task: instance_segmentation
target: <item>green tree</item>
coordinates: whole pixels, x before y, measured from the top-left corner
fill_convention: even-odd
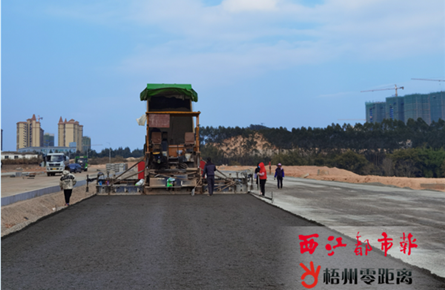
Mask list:
[[[444,160],[441,166],[441,177],[445,177],[445,160]]]
[[[402,176],[406,177],[421,176],[421,171],[417,166],[421,161],[419,157],[418,150],[415,148],[411,148],[407,149],[402,149],[396,150],[391,154],[387,156],[393,161],[394,165],[394,172],[396,176]]]
[[[435,150],[431,148],[427,148],[423,147],[418,149],[419,158],[421,162],[419,162],[418,166],[421,171],[423,177],[442,177],[442,171],[441,167],[445,159],[445,150],[441,149]]]
[[[354,152],[350,150],[349,150],[344,153],[340,155],[337,156],[333,161],[335,167],[348,170],[353,172],[358,173],[369,163],[365,157],[364,156]]]
[[[279,153],[273,156],[270,163],[275,164],[281,163],[284,165],[307,165],[307,162],[299,151],[297,147],[296,149],[289,151],[286,153]]]

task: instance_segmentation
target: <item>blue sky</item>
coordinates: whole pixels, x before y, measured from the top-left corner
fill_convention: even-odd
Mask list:
[[[365,119],[365,101],[381,101],[395,93],[391,90],[369,93],[359,93],[364,90],[405,86],[399,95],[440,91],[445,84],[438,82],[414,81],[410,78],[426,78],[445,79],[445,2],[441,0],[422,1],[344,0],[309,1],[265,0],[171,0],[155,1],[137,0],[115,1],[2,1],[1,123],[4,150],[16,150],[16,123],[38,115],[43,117],[42,126],[46,133],[56,133],[59,117],[78,120],[84,127],[84,135],[91,136],[95,151],[110,147],[142,148],[145,129],[137,125],[136,119],[144,113],[145,103],[139,101],[139,94],[148,83],[190,83],[198,93],[199,100],[194,109],[202,112],[200,121],[203,126],[247,126],[260,123],[272,127],[324,127],[333,123],[344,123],[338,119]]]

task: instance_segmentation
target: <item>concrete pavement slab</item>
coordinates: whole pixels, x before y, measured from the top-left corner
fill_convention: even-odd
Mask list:
[[[383,238],[382,233],[386,232],[393,241],[393,246],[387,253],[392,256],[413,265],[430,270],[434,274],[445,277],[445,209],[445,193],[441,192],[425,190],[416,190],[361,184],[353,184],[329,181],[321,181],[298,178],[286,177],[284,181],[284,188],[278,189],[270,177],[266,187],[266,192],[273,192],[274,199],[273,204],[288,211],[331,228],[353,239],[360,233],[362,241],[368,239],[375,249],[380,249],[382,244],[376,240]],[[400,244],[404,232],[406,236],[411,233],[418,247],[413,249],[410,256],[400,251]]]

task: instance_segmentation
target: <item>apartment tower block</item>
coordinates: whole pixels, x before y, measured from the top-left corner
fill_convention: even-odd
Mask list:
[[[64,122],[61,116],[58,125],[58,147],[69,147],[70,143],[75,142],[77,151],[82,151],[83,128],[83,125],[79,125],[79,122],[72,119],[68,121],[65,119]]]
[[[17,150],[22,148],[31,147],[39,147],[43,146],[43,139],[44,131],[41,127],[40,119],[37,120],[34,113],[33,117],[29,119],[25,122],[17,122],[17,142],[16,146]]]

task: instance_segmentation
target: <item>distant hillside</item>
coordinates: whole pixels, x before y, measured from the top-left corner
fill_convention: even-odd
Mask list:
[[[361,150],[384,150],[388,152],[401,148],[408,140],[412,140],[412,147],[418,147],[425,146],[436,149],[445,148],[445,121],[440,119],[438,122],[433,122],[429,125],[420,118],[416,120],[409,119],[406,125],[403,121],[391,120],[385,120],[381,123],[349,124],[332,124],[324,128],[318,128],[304,127],[288,129],[283,127],[277,128],[268,128],[261,125],[251,125],[247,128],[233,127],[201,127],[200,134],[202,143],[221,144],[226,140],[234,137],[241,136],[245,139],[249,139],[252,134],[257,133],[261,134],[268,143],[275,148],[286,149],[300,148],[306,150],[311,150],[316,149],[326,151],[349,149],[358,152]]]
[[[385,120],[381,123],[349,124],[340,125],[335,123],[325,128],[294,128],[290,131],[283,127],[252,130],[256,125],[246,128],[234,127],[201,127],[201,155],[204,159],[210,156],[216,164],[243,165],[254,165],[261,162],[283,163],[289,165],[311,165],[335,167],[349,170],[358,174],[366,174],[390,176],[423,177],[445,177],[445,121],[441,120],[428,125],[420,118],[416,121],[409,119],[406,125],[403,121]]]
[[[278,148],[274,146],[269,142],[265,139],[263,135],[259,133],[253,133],[247,136],[240,135],[233,137],[228,138],[219,143],[209,143],[209,145],[217,147],[220,150],[229,158],[242,155],[252,155],[271,156],[278,153]]]

